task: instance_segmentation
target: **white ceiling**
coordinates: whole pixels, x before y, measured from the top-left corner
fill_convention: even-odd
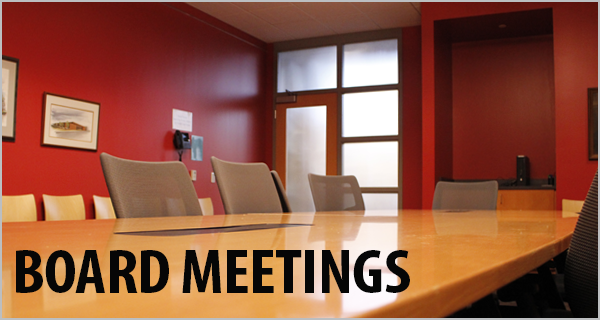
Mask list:
[[[365,31],[404,27],[421,25],[420,2],[188,2],[188,4],[210,15],[267,43]]]

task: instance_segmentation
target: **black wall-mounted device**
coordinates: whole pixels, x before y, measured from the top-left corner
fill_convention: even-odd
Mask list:
[[[183,133],[178,130],[177,129],[174,135],[173,142],[176,150],[177,149],[191,149],[191,142],[190,138],[189,133]]]
[[[518,155],[517,158],[517,178],[516,185],[519,186],[525,186],[529,185],[529,164],[528,157],[523,155]]]
[[[181,157],[184,149],[191,149],[191,142],[189,133],[183,133],[176,129],[173,139],[174,146],[177,151],[178,151],[179,157],[179,161],[181,161]]]

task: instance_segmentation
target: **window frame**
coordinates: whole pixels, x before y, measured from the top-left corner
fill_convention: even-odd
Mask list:
[[[296,95],[306,95],[326,93],[336,93],[338,106],[337,115],[337,161],[338,165],[337,174],[342,175],[342,145],[346,143],[361,143],[394,141],[398,142],[398,187],[361,187],[362,193],[392,193],[398,195],[398,209],[402,209],[403,199],[402,195],[403,191],[403,149],[402,98],[403,94],[402,89],[402,28],[389,29],[347,34],[278,42],[273,44],[273,98],[272,113],[274,117],[272,132],[273,148],[275,148],[275,129],[276,121],[275,112],[278,98],[287,97],[290,93],[278,93],[278,54],[281,52],[308,49],[336,45],[336,71],[337,85],[335,89],[312,90],[290,92]],[[348,93],[357,93],[396,90],[398,94],[398,135],[357,137],[342,137],[342,95]],[[377,85],[343,88],[343,46],[349,44],[387,40],[396,39],[398,43],[398,84]],[[275,163],[275,152],[273,152],[273,163]]]

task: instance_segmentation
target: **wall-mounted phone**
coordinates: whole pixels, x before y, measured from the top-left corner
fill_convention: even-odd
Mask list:
[[[191,149],[191,141],[189,133],[184,133],[176,129],[173,139],[174,146],[177,151],[179,155],[179,161],[182,161],[181,157],[184,149]]]

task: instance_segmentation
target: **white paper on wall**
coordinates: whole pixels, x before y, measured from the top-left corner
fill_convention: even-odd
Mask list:
[[[172,122],[173,129],[188,132],[192,132],[192,116],[193,116],[192,112],[182,111],[184,110],[173,109]]]

